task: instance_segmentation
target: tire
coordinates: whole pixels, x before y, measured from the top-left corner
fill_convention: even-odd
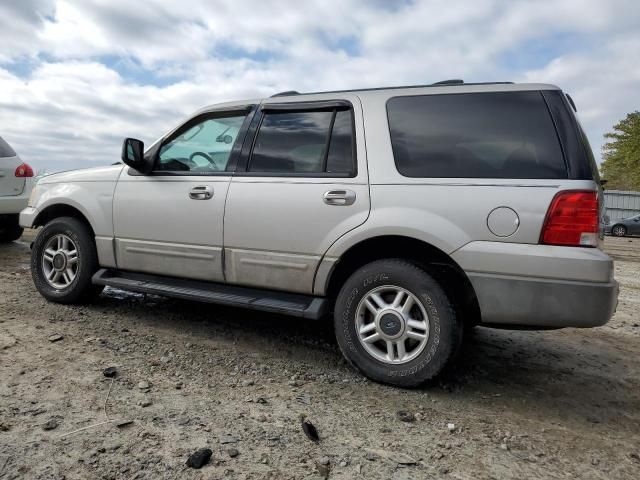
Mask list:
[[[92,233],[86,224],[73,217],[61,217],[50,221],[41,230],[33,243],[31,261],[31,268],[34,284],[43,297],[50,301],[67,304],[78,303],[91,300],[101,292],[103,287],[92,284],[91,279],[93,275],[99,268],[95,244]]]
[[[8,221],[3,221],[0,224],[0,243],[4,243],[11,242],[20,238],[23,234],[23,230],[20,226],[18,222],[18,215],[10,215]]]
[[[463,332],[462,322],[457,319],[453,305],[438,282],[423,269],[412,263],[399,259],[384,259],[367,264],[352,274],[342,288],[336,300],[334,319],[335,332],[338,344],[347,361],[371,380],[406,388],[418,387],[438,377],[454,358],[461,343]],[[403,305],[409,307],[408,316],[397,311]],[[420,328],[409,327],[407,317],[414,319],[412,325],[422,324]],[[401,298],[399,307],[392,307],[393,300]],[[377,316],[367,305],[367,301],[378,311]],[[379,298],[384,305],[380,308],[374,298]],[[387,340],[397,343],[390,350]],[[371,343],[374,334],[381,339]],[[406,335],[412,335],[423,339],[406,338]],[[402,353],[398,348],[401,342],[404,346]],[[361,336],[358,332],[362,329],[367,331]],[[411,295],[413,303],[406,303]],[[389,339],[397,335],[396,340]]]
[[[627,234],[627,230],[625,226],[620,224],[617,224],[612,227],[611,231],[612,235],[619,237],[623,237]]]

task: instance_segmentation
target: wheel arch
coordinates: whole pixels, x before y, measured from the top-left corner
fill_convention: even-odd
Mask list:
[[[469,279],[464,271],[447,253],[427,242],[411,237],[399,235],[382,235],[363,240],[349,247],[339,258],[327,276],[324,287],[324,293],[331,298],[335,298],[341,287],[349,276],[359,268],[368,263],[385,258],[399,258],[411,261],[426,270],[438,280],[459,311],[465,323],[476,324],[480,322],[480,308],[475,291]]]
[[[57,203],[47,207],[40,212],[38,214],[33,223],[34,228],[46,225],[50,221],[56,218],[65,217],[70,217],[75,218],[87,225],[89,228],[93,237],[95,237],[95,230],[93,226],[86,215],[78,208],[69,204],[63,203]]]

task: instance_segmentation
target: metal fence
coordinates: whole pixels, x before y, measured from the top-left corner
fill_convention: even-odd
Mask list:
[[[605,215],[609,217],[610,222],[629,217],[640,213],[640,192],[636,191],[605,190],[604,193],[605,206],[606,210]]]

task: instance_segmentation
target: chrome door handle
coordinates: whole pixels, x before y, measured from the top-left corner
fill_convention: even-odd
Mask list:
[[[324,193],[323,198],[323,202],[329,205],[340,206],[346,206],[351,205],[355,202],[356,198],[356,193],[350,190],[331,190]]]
[[[192,188],[189,192],[189,198],[196,200],[207,200],[213,198],[213,188],[210,186],[206,186],[202,185],[200,186],[196,186]]]

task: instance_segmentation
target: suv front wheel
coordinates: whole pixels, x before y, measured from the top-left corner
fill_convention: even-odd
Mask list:
[[[436,377],[453,359],[462,339],[463,330],[461,322],[457,319],[453,306],[441,286],[426,271],[414,264],[400,259],[387,259],[373,262],[364,266],[352,274],[346,282],[337,297],[334,316],[336,337],[341,350],[350,363],[372,380],[404,387],[417,387]]]
[[[75,218],[69,217],[61,217],[48,222],[39,233],[34,242],[32,250],[31,267],[34,283],[39,292],[48,300],[61,303],[75,303],[90,299],[99,293],[103,287],[93,285],[91,281],[92,276],[98,269],[98,263],[95,245],[90,229],[82,222]]]

